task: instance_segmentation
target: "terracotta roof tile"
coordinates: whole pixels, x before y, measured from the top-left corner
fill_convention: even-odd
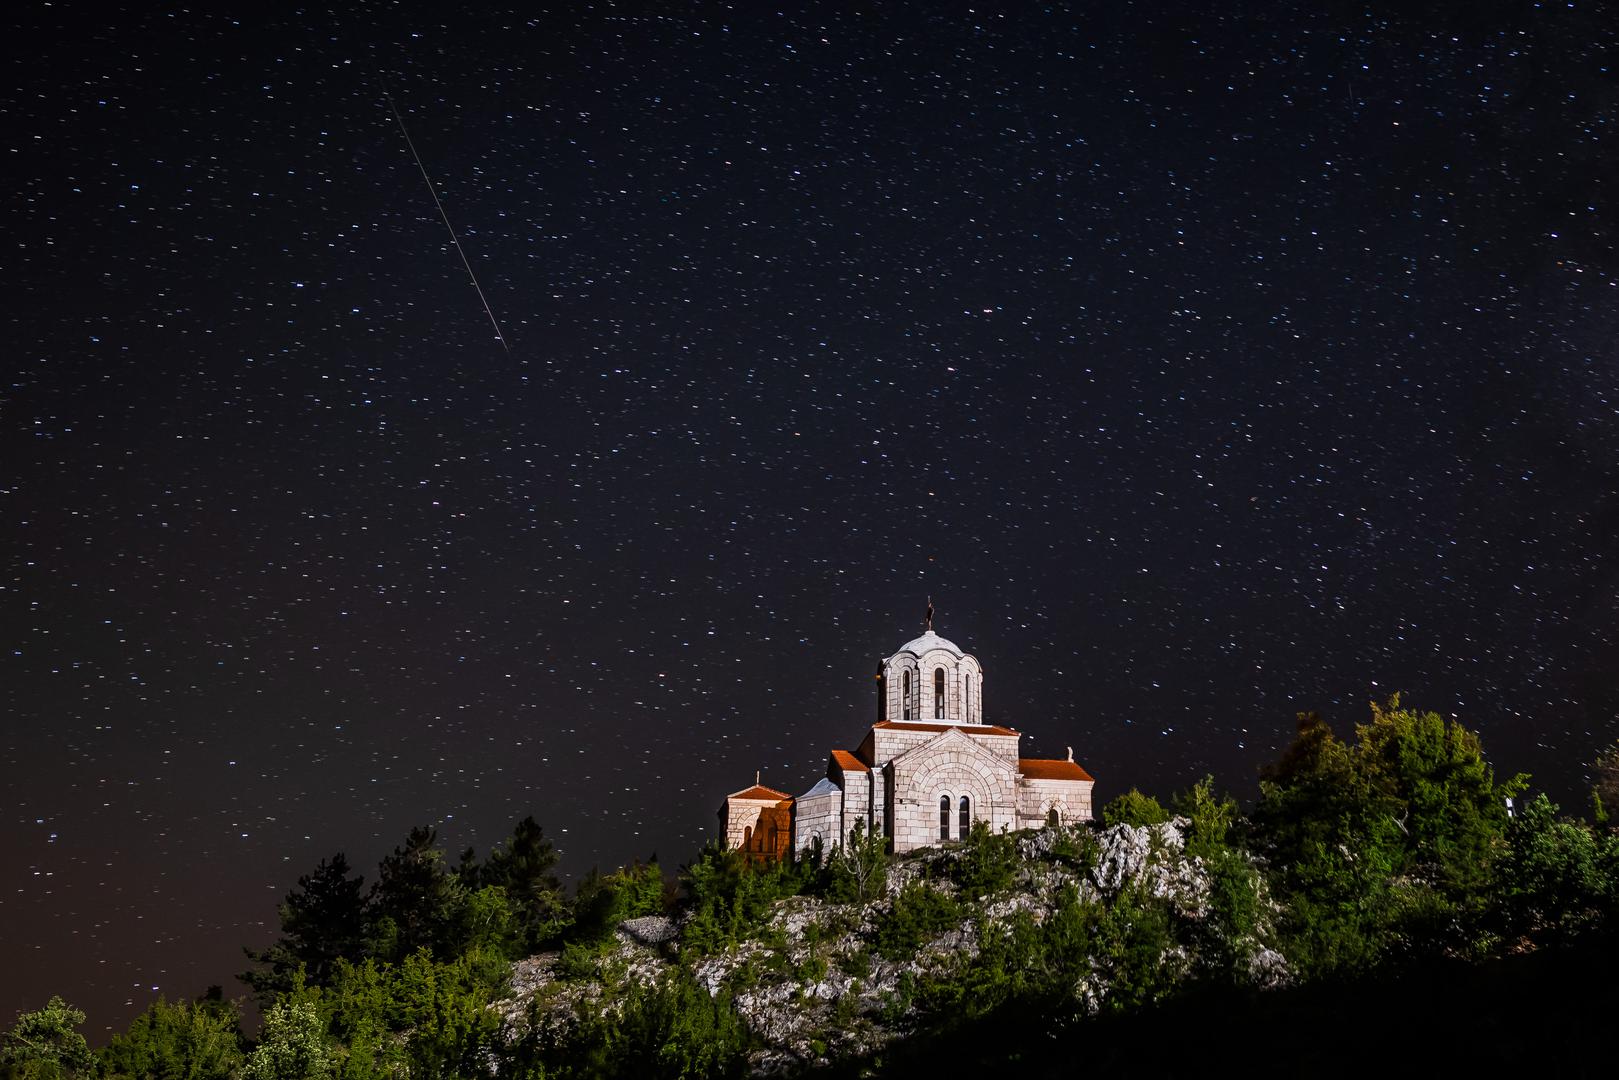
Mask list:
[[[897,721],[881,721],[873,726],[878,729],[905,729],[932,732],[942,732],[956,727],[969,734],[983,734],[1003,736],[1019,735],[1016,730],[996,725],[980,725],[976,724],[962,725],[940,724]]]
[[[830,755],[839,768],[845,771],[870,772],[869,767],[852,752],[844,750],[833,750]]]
[[[751,800],[765,800],[778,801],[789,800],[793,798],[786,793],[757,784],[747,789],[729,795],[726,799]]]
[[[1061,759],[1039,759],[1019,758],[1019,770],[1025,778],[1040,780],[1058,780],[1093,781],[1093,777],[1074,761]]]

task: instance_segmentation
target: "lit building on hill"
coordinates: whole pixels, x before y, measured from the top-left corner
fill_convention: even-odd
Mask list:
[[[825,776],[796,798],[758,783],[727,797],[720,811],[726,843],[758,860],[828,848],[846,840],[858,825],[890,838],[895,853],[965,837],[974,822],[985,821],[993,831],[1091,819],[1093,778],[1073,759],[1040,759],[1020,757],[1020,732],[987,722],[983,709],[983,672],[978,660],[932,630],[931,605],[924,633],[881,662],[877,676],[878,719],[854,750],[831,750]]]

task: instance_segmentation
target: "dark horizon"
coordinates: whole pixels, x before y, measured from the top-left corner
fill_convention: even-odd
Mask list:
[[[1307,709],[1346,731],[1391,691],[1477,730],[1499,775],[1526,771],[1571,812],[1585,811],[1588,762],[1619,735],[1619,204],[1619,13],[1610,6],[1304,7],[1042,9],[1016,18],[959,7],[793,15],[685,5],[477,13],[444,24],[423,7],[385,4],[334,17],[129,11],[109,17],[32,4],[13,24],[10,357],[1,424],[6,708],[0,1022],[58,993],[87,1012],[96,1043],[158,996],[190,997],[242,970],[241,947],[267,945],[294,880],[339,849],[365,874],[418,823],[436,825],[446,850],[489,849],[525,814],[540,820],[571,877],[656,854],[670,871],[714,834],[718,800],[753,777],[798,794],[874,717],[874,664],[916,633],[931,596],[939,630],[983,661],[985,718],[1025,731],[1025,752],[1058,758],[1070,743],[1105,800],[1132,786],[1164,796],[1208,773],[1246,800]],[[389,108],[390,92],[510,348],[502,349]]]

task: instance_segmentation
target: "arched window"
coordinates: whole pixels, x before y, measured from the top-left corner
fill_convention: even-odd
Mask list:
[[[1047,820],[1047,826],[1055,827],[1060,824],[1060,815],[1059,810],[1055,807],[1048,809]]]
[[[945,670],[941,667],[935,669],[934,682],[934,719],[943,719],[945,715]]]
[[[963,675],[963,718],[966,723],[972,723],[972,677],[970,672]]]
[[[939,839],[945,841],[950,839],[950,822],[951,800],[948,795],[942,795],[940,799],[940,809],[939,824],[940,828]]]
[[[908,669],[903,672],[902,679],[902,719],[907,722],[911,720],[911,674]]]
[[[960,798],[959,807],[959,836],[964,839],[970,834],[972,822],[969,796],[964,795]]]

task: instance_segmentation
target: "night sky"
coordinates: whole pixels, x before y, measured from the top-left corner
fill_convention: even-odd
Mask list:
[[[559,844],[569,876],[656,853],[672,869],[715,832],[719,798],[754,778],[799,793],[875,719],[875,663],[916,633],[931,595],[941,631],[984,662],[986,717],[1025,731],[1025,754],[1059,757],[1070,743],[1105,799],[1134,784],[1163,795],[1207,772],[1246,797],[1308,708],[1346,729],[1391,690],[1473,726],[1502,773],[1526,770],[1565,804],[1582,800],[1587,761],[1619,731],[1619,9],[1599,4],[1298,5],[1143,3],[1064,8],[571,4],[463,15],[444,5],[225,14],[31,4],[10,17],[4,98],[6,335],[0,409],[0,969],[0,1024],[57,992],[90,1012],[94,1040],[152,1000],[231,982],[297,876],[337,849],[367,871],[418,822],[483,852],[530,812]],[[507,339],[497,339],[387,103],[391,93]]]

